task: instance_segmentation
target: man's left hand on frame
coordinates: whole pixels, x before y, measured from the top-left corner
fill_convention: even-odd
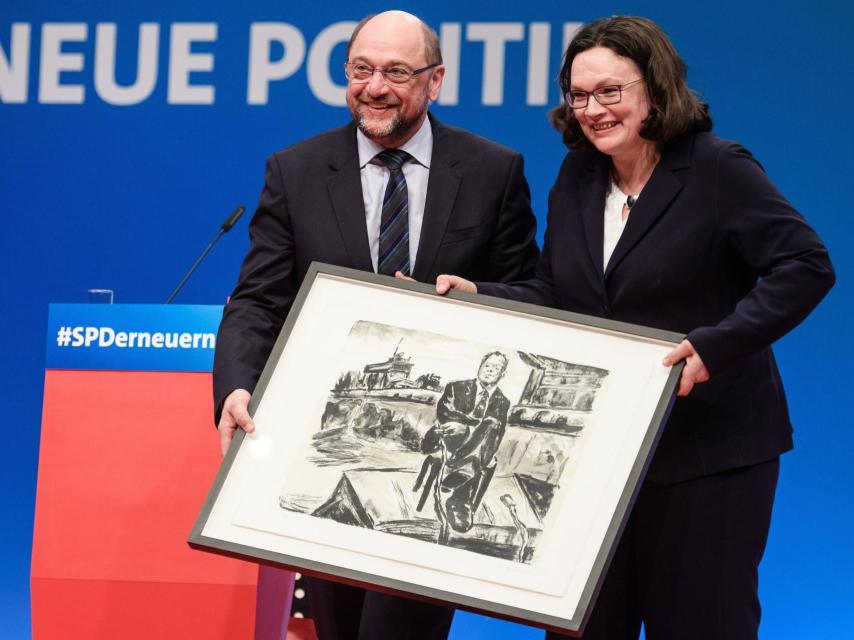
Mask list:
[[[437,431],[444,437],[464,435],[468,432],[468,428],[462,424],[453,422],[455,423],[447,423],[437,427]]]
[[[685,365],[681,374],[677,396],[682,397],[687,396],[696,384],[702,383],[708,381],[710,377],[709,373],[702,359],[689,341],[685,339],[678,346],[665,356],[663,363],[664,366],[672,366],[680,361],[685,360]]]
[[[396,271],[394,275],[395,278],[411,282],[416,282],[416,280],[415,279],[411,277],[406,275],[400,271]]]

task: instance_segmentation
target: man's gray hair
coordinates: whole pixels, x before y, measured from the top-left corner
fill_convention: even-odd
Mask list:
[[[442,55],[438,36],[436,32],[432,27],[418,17],[421,24],[425,47],[424,52],[425,58],[428,65],[443,64]],[[369,14],[359,21],[355,27],[347,44],[346,53],[347,58],[349,62],[350,51],[359,33],[366,23],[379,14]]]

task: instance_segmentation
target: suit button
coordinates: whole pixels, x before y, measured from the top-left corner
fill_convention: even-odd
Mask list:
[[[602,308],[603,313],[607,314],[605,315],[609,315],[611,314],[611,310],[609,306],[607,305],[603,305]]]

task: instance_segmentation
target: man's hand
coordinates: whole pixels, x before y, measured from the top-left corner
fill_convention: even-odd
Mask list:
[[[237,429],[241,428],[247,433],[251,433],[255,430],[255,426],[249,414],[248,407],[251,396],[249,392],[243,389],[237,389],[225,398],[218,427],[222,456],[226,454]]]
[[[451,290],[455,290],[468,293],[477,293],[477,288],[474,283],[458,276],[442,274],[437,277],[436,284],[436,292],[442,296]]]
[[[412,282],[416,282],[416,280],[411,277],[404,274],[400,271],[396,271],[394,275],[394,278]]]
[[[708,381],[710,377],[709,373],[699,355],[695,350],[692,344],[686,339],[681,342],[676,348],[666,355],[663,361],[664,366],[671,366],[680,361],[685,359],[685,366],[682,371],[677,395],[681,397],[687,396],[691,391],[694,385]]]
[[[444,437],[451,437],[465,435],[468,433],[468,426],[455,422],[450,422],[438,425],[435,428],[440,435]]]

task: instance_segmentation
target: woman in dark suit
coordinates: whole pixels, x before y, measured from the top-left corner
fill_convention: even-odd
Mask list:
[[[570,149],[549,197],[548,225],[536,279],[507,285],[469,282],[450,275],[436,280],[440,294],[454,287],[684,333],[687,337],[664,361],[665,366],[685,359],[677,400],[584,634],[584,639],[637,639],[642,621],[649,640],[756,638],[760,614],[757,571],[765,546],[778,474],[778,456],[792,447],[791,430],[784,393],[770,344],[801,322],[834,284],[834,274],[825,248],[818,236],[777,190],[747,149],[712,135],[708,107],[685,86],[685,65],[664,33],[648,19],[618,16],[594,21],[581,29],[568,47],[559,80],[566,99],[558,120]]]

